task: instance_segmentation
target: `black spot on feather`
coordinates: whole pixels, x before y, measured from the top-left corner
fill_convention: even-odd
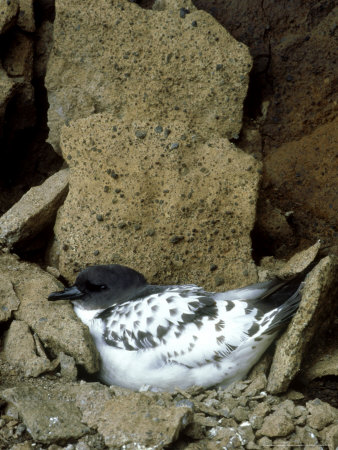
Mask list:
[[[169,312],[170,316],[174,316],[177,315],[178,311],[176,308],[172,308],[174,309],[169,309]]]
[[[152,322],[153,324],[154,318],[152,317],[148,317],[146,320],[146,322],[148,326],[151,325]]]
[[[229,311],[233,309],[235,305],[234,302],[230,301],[227,301],[226,306],[226,310]]]
[[[224,328],[225,324],[226,323],[222,320],[219,320],[215,325],[215,329],[216,331],[220,331]]]
[[[158,305],[153,305],[151,308],[151,309],[153,312],[157,312],[159,308]]]
[[[164,327],[160,325],[157,328],[157,336],[160,340],[168,331],[168,328]]]
[[[219,335],[216,339],[216,340],[219,345],[222,344],[225,340],[225,338],[222,334],[220,337]]]
[[[250,337],[257,333],[259,331],[260,327],[255,321],[252,325],[247,331],[248,336],[250,336]]]

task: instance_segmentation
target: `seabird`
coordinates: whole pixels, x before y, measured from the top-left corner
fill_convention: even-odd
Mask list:
[[[301,297],[301,292],[308,269],[289,280],[276,279],[221,293],[208,292],[195,285],[149,285],[144,276],[131,268],[115,264],[91,266],[79,273],[73,286],[49,295],[48,300],[70,300],[78,317],[89,329],[101,357],[101,366],[98,375],[99,380],[108,385],[117,385],[135,390],[148,386],[151,390],[172,391],[177,387],[183,389],[196,385],[207,387],[214,386],[226,387],[233,382],[244,378],[252,367],[288,323],[297,310]]]

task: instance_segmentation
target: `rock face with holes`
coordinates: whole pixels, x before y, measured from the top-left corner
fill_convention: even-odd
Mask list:
[[[248,284],[256,280],[256,270],[251,258],[251,244],[249,235],[254,223],[256,198],[260,164],[238,149],[226,139],[216,138],[205,143],[190,129],[178,122],[164,122],[163,127],[154,121],[125,121],[108,114],[99,114],[75,122],[63,129],[61,143],[64,157],[70,164],[70,192],[58,215],[55,230],[58,247],[60,272],[72,281],[76,271],[85,265],[115,263],[128,265],[142,272],[152,283],[195,283],[211,289],[219,289]]]
[[[177,120],[189,124],[196,133],[207,137],[211,135],[231,138],[238,136],[241,126],[243,101],[246,95],[251,59],[246,47],[232,38],[230,34],[208,14],[195,8],[191,2],[185,2],[185,9],[176,2],[168,2],[156,11],[144,10],[134,3],[122,2],[80,0],[74,1],[56,0],[57,15],[54,25],[54,44],[48,65],[46,83],[50,108],[48,112],[49,140],[56,151],[60,153],[59,142],[61,126],[71,120],[81,118],[97,112],[111,112],[119,119],[132,121],[144,116],[158,122]]]

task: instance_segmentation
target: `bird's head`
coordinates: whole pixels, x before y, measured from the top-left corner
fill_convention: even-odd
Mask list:
[[[99,265],[95,266],[91,266],[80,272],[75,281],[74,285],[61,291],[51,293],[48,297],[48,301],[65,300],[70,300],[75,305],[83,309],[89,310],[98,309],[104,309],[127,300],[140,288],[144,287],[147,283],[143,275],[136,271],[127,267],[119,265]]]

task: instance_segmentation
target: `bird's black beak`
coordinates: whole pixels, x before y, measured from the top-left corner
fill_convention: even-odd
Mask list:
[[[48,296],[48,300],[50,301],[63,300],[67,300],[65,299],[71,300],[81,298],[84,294],[85,293],[81,292],[75,285],[69,288],[65,288],[63,291],[53,292]]]

